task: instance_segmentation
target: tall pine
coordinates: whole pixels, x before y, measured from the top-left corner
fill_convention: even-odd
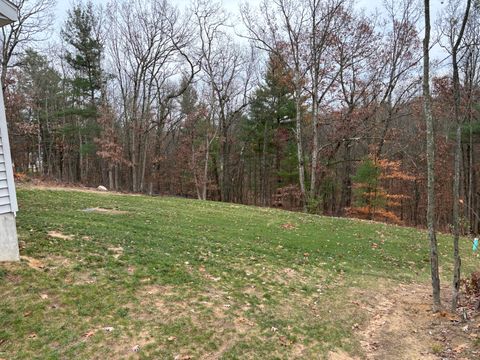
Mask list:
[[[94,140],[99,135],[98,110],[101,104],[104,81],[104,76],[101,65],[104,47],[99,32],[99,20],[92,3],[77,3],[68,13],[68,17],[61,32],[63,39],[67,46],[64,56],[65,61],[72,71],[72,75],[69,81],[71,95],[69,114],[72,118],[77,133],[79,150],[78,167],[78,175],[81,181],[88,181],[87,177],[93,167],[92,160],[96,150]]]

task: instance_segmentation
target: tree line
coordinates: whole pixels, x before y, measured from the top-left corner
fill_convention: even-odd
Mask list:
[[[436,72],[428,88],[432,123],[430,128],[424,118],[425,85],[422,6],[413,0],[387,1],[372,15],[360,9],[350,0],[266,0],[255,6],[242,4],[238,17],[228,13],[221,4],[203,0],[194,0],[181,10],[168,0],[114,0],[102,8],[85,1],[73,4],[59,34],[45,47],[45,34],[51,24],[52,0],[20,0],[20,19],[2,32],[2,77],[16,175],[24,174],[62,182],[96,186],[101,184],[112,190],[171,195],[275,207],[338,216],[353,216],[416,226],[427,226],[427,132],[431,135],[430,147],[437,153],[430,169],[437,200],[432,225],[458,234],[479,233],[479,122],[480,18],[478,3],[453,0],[444,2],[426,52],[435,44],[444,58],[437,62],[426,59]]]

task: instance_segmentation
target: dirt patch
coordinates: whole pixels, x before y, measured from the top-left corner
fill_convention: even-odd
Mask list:
[[[21,260],[25,261],[29,267],[34,269],[37,270],[42,270],[45,268],[45,264],[41,261],[37,259],[27,256],[20,256]]]
[[[446,312],[434,314],[431,309],[431,287],[424,284],[411,284],[407,285],[396,285],[394,289],[390,287],[383,287],[375,291],[355,290],[355,300],[351,303],[370,314],[368,322],[361,326],[354,324],[367,359],[472,359],[480,357],[480,351],[474,345],[472,340],[480,336],[478,319],[472,318],[465,322],[461,322],[459,315]],[[449,304],[449,287],[443,289],[443,304]]]
[[[49,269],[55,269],[61,267],[70,267],[72,264],[72,260],[68,258],[58,255],[50,255],[46,258],[47,264]]]
[[[352,357],[346,353],[342,351],[330,351],[328,354],[328,360],[356,360],[359,358],[355,357],[357,358]]]
[[[202,276],[208,280],[212,281],[217,282],[221,280],[221,277],[216,277],[212,275],[207,271],[203,265],[199,267],[199,271],[202,275]]]
[[[114,209],[110,209],[104,208],[97,207],[93,208],[88,208],[81,210],[84,212],[89,212],[105,214],[116,215],[128,214],[128,212],[126,211],[118,210]]]
[[[58,231],[49,231],[47,234],[49,237],[62,240],[72,240],[74,239],[74,235],[66,235]]]
[[[173,290],[173,286],[167,285],[148,285],[143,287],[139,293],[139,297],[140,299],[145,298],[149,298],[152,296],[158,295],[165,296],[171,296],[175,294]]]
[[[123,247],[109,247],[107,250],[113,253],[113,257],[116,259],[117,259],[122,255],[123,255],[124,250]]]

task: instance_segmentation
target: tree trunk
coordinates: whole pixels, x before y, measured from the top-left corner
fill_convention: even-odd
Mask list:
[[[297,87],[295,96],[296,98],[296,127],[295,136],[297,147],[298,173],[299,171],[299,182],[304,212],[307,210],[306,203],[305,177],[305,172],[303,152],[302,131],[302,126],[301,103],[301,93]]]
[[[137,129],[134,123],[132,130],[131,143],[131,167],[132,185],[132,189],[133,193],[138,191],[137,182],[137,161],[136,138],[136,133]]]
[[[267,178],[266,161],[267,145],[268,125],[268,121],[266,120],[265,119],[263,138],[262,154],[261,163],[261,205],[266,207],[267,203]]]
[[[309,197],[310,202],[315,198],[316,186],[317,181],[316,177],[318,158],[319,147],[318,132],[319,122],[318,115],[317,92],[317,88],[316,83],[313,88],[312,105],[312,121],[313,139],[311,161],[311,173]]]
[[[114,178],[113,169],[113,165],[110,165],[108,169],[109,185],[109,189],[110,191],[114,190]]]
[[[451,310],[456,311],[458,301],[460,282],[461,260],[459,250],[460,222],[459,204],[460,198],[460,169],[462,146],[461,147],[462,128],[462,124],[460,112],[460,85],[457,55],[461,42],[469,14],[471,0],[468,0],[460,31],[452,49],[453,83],[454,111],[456,126],[456,138],[454,158],[453,213],[453,236],[454,264],[452,290],[452,297]]]
[[[429,0],[424,0],[425,30],[425,37],[423,41],[423,107],[426,127],[427,171],[428,175],[427,186],[427,196],[428,200],[427,209],[427,214],[428,234],[430,242],[430,255],[433,303],[433,311],[438,312],[441,306],[440,293],[440,282],[438,260],[438,251],[435,224],[435,171],[434,167],[435,163],[435,145],[432,110],[431,104],[429,63],[429,54],[430,32],[431,27],[430,22],[430,5]]]

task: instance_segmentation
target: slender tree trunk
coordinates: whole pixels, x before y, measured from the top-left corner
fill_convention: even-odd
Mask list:
[[[302,125],[301,102],[301,93],[299,87],[296,90],[296,105],[296,127],[295,136],[297,147],[298,173],[299,171],[299,182],[302,199],[301,200],[303,204],[303,210],[305,211],[307,210],[306,203],[305,175],[305,171],[303,151],[302,130]]]
[[[340,206],[338,210],[338,215],[342,215],[344,213],[344,209],[351,206],[352,194],[352,181],[351,177],[353,172],[351,154],[352,148],[352,144],[350,140],[346,140],[343,142],[344,146],[344,156],[343,158],[345,166],[345,172],[343,176],[342,185],[341,195],[340,200]]]
[[[210,148],[211,141],[209,141],[208,136],[207,134],[206,139],[206,144],[205,159],[202,183],[202,200],[206,200],[207,198],[208,175],[209,162]]]
[[[267,172],[266,168],[267,168],[266,162],[267,144],[268,126],[268,122],[269,121],[265,120],[263,136],[263,144],[262,149],[261,168],[261,205],[266,207],[267,203]]]
[[[137,160],[136,139],[136,132],[137,130],[135,124],[133,126],[131,140],[131,165],[132,187],[132,191],[136,193],[138,189],[137,184]]]
[[[109,183],[109,190],[113,190],[114,188],[114,182],[113,165],[109,165],[108,171]]]
[[[319,146],[318,132],[319,124],[318,114],[317,93],[317,88],[316,83],[313,87],[312,106],[312,121],[313,139],[311,161],[311,172],[309,198],[310,201],[315,198],[316,186],[317,179],[316,178],[318,158]]]
[[[430,79],[429,48],[431,27],[430,22],[430,5],[429,0],[424,0],[425,30],[425,37],[423,41],[423,107],[426,124],[426,133],[427,163],[427,171],[428,175],[427,186],[427,196],[428,200],[427,211],[427,216],[428,234],[430,242],[430,253],[431,273],[433,296],[433,311],[438,312],[441,306],[440,293],[440,282],[438,260],[438,251],[435,224],[435,171],[434,167],[435,163],[435,145],[432,110],[431,108]]]
[[[458,51],[469,15],[471,0],[467,0],[467,4],[460,31],[452,49],[453,82],[454,110],[456,126],[456,138],[454,158],[454,177],[453,200],[453,236],[454,264],[452,290],[452,297],[451,310],[455,311],[457,307],[459,294],[461,270],[461,260],[459,250],[460,224],[459,202],[460,200],[460,168],[462,148],[461,144],[462,132],[462,124],[460,112],[460,85],[458,64],[457,57]]]
[[[148,134],[145,135],[143,149],[142,164],[140,180],[140,191],[143,192],[145,188],[145,181],[146,165],[147,161],[148,141]]]

